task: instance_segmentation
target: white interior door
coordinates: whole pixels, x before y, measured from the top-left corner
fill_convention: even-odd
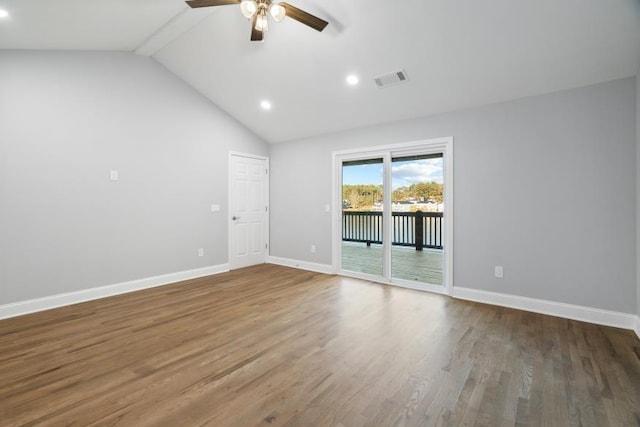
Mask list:
[[[229,264],[231,269],[235,269],[263,263],[267,261],[268,242],[268,160],[263,158],[232,154],[230,158],[230,220],[229,224],[230,244]]]

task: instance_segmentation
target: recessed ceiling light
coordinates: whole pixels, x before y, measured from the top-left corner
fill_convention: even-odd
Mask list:
[[[261,108],[265,110],[271,110],[272,106],[272,104],[267,100],[262,100],[260,104]]]
[[[6,10],[0,9],[0,18],[6,18],[10,15],[9,14]]]
[[[359,83],[359,79],[357,75],[353,75],[353,74],[347,76],[346,80],[349,85],[354,86],[358,84]]]

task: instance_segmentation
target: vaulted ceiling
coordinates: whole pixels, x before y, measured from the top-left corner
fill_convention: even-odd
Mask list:
[[[125,50],[152,57],[268,142],[278,142],[493,103],[636,75],[640,61],[640,0],[458,0],[288,0],[293,4],[330,22],[322,34],[289,19],[271,25],[264,42],[249,42],[250,25],[235,5],[195,10],[187,7],[182,0],[0,0],[0,7],[11,13],[8,19],[0,20],[0,49]],[[374,76],[405,68],[409,82],[381,89],[373,81]],[[353,87],[345,84],[347,74],[358,74],[361,83]],[[266,99],[273,105],[270,111],[261,110],[259,103]]]

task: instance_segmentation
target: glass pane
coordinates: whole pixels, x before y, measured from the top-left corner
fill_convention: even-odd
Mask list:
[[[396,278],[418,282],[439,285],[443,285],[443,269],[444,263],[442,238],[443,234],[443,159],[441,154],[431,155],[401,157],[392,159],[392,222],[393,226],[392,265],[392,278]]]
[[[343,162],[342,167],[342,269],[350,271],[382,276],[383,272],[383,220],[382,216],[383,204],[383,161],[382,158]]]

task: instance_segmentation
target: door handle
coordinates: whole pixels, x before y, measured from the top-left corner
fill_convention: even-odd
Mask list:
[[[236,220],[241,218],[239,216],[235,216],[235,214],[232,218],[232,220]]]

